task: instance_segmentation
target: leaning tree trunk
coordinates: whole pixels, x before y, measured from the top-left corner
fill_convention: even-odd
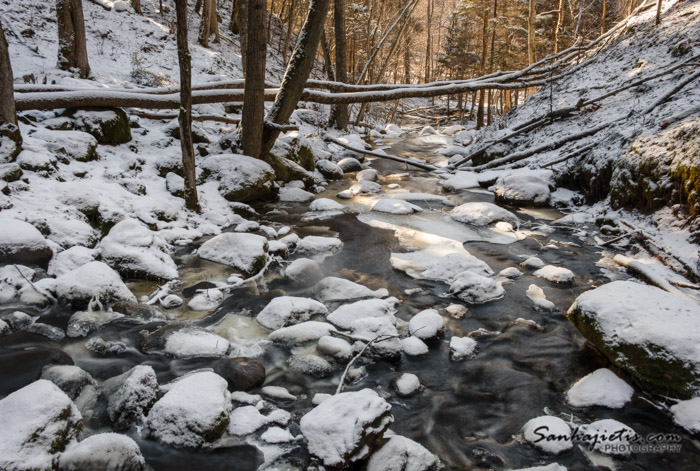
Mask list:
[[[58,52],[58,67],[63,70],[78,69],[80,78],[87,78],[90,72],[90,68],[87,53],[84,20],[81,0],[57,0],[56,7],[57,12],[58,34],[59,43]]]
[[[266,43],[266,24],[265,20],[267,4],[267,0],[248,0],[248,8],[247,29],[249,33],[249,40],[246,52],[246,67],[244,95],[244,100],[242,112],[241,131],[242,146],[244,154],[258,158],[261,156],[265,103],[264,91],[265,87]]]
[[[199,212],[199,206],[196,185],[195,162],[191,127],[192,119],[191,68],[191,58],[188,45],[187,0],[175,0],[176,6],[177,41],[180,76],[180,106],[179,117],[180,137],[185,184],[185,202],[188,209]]]
[[[345,15],[345,0],[334,0],[334,14],[335,46],[336,71],[335,75],[338,82],[345,83],[347,80],[347,66],[346,57],[347,53],[346,40]],[[348,122],[348,106],[342,104],[333,106],[331,114],[330,124],[338,129],[346,129]]]
[[[329,8],[330,0],[311,0],[306,19],[283,79],[280,90],[270,112],[267,117],[263,133],[263,141],[261,156],[266,156],[273,146],[281,131],[275,126],[286,123],[300,100],[307,80],[312,70],[316,58],[316,54]]]

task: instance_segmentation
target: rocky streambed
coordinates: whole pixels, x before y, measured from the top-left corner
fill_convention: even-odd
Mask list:
[[[237,206],[243,216],[221,234],[180,245],[171,258],[159,257],[158,242],[139,221],[124,219],[101,241],[99,262],[81,248],[64,250],[47,266],[54,278],[44,277],[48,257],[41,235],[16,222],[35,264],[2,266],[3,299],[10,300],[0,311],[0,415],[6,420],[0,435],[0,469],[331,469],[347,467],[372,470],[487,469],[699,469],[700,454],[693,434],[698,432],[697,405],[665,398],[669,394],[688,400],[697,390],[695,335],[700,315],[690,290],[676,287],[676,294],[633,281],[612,262],[614,253],[596,244],[598,230],[591,215],[565,215],[552,208],[496,206],[490,184],[502,204],[554,200],[545,171],[509,175],[429,174],[387,161],[369,158],[363,162],[339,161],[347,176],[309,194],[301,181],[281,189],[279,203]],[[391,139],[381,135],[389,153],[410,155],[443,167],[447,159],[434,151],[450,145],[450,137],[412,135]],[[618,452],[591,441],[596,432],[623,436],[661,434],[680,449],[652,452]],[[132,260],[121,272],[146,270],[160,282],[124,281],[108,266]],[[543,431],[570,438],[576,429],[587,431],[588,439],[541,439]],[[630,330],[629,318],[644,310],[644,328]],[[329,174],[338,171],[330,162],[320,166]]]

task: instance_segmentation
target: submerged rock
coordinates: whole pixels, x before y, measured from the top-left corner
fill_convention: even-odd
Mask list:
[[[655,287],[629,281],[614,281],[580,295],[569,309],[568,317],[585,337],[589,340],[615,364],[640,380],[653,391],[668,395],[669,391],[683,398],[687,398],[700,391],[700,353],[697,347],[697,340],[700,336],[700,306],[689,300],[674,295]]]
[[[393,421],[391,406],[374,391],[369,389],[365,389],[355,392],[349,392],[337,394],[327,399],[303,416],[300,422],[301,431],[308,444],[309,452],[318,458],[325,466],[332,467],[345,466],[368,457],[379,444],[383,434]]]

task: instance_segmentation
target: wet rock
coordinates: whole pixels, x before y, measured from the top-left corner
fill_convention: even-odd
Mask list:
[[[36,286],[46,287],[55,293],[59,301],[77,308],[85,307],[93,297],[104,303],[121,300],[136,301],[135,297],[122,281],[118,273],[102,262],[93,261],[73,271],[60,276],[54,280],[46,279],[39,281]]]
[[[267,239],[258,235],[243,233],[223,233],[205,242],[198,250],[198,256],[204,259],[231,266],[241,271],[246,275],[251,276],[257,273],[264,267],[268,260],[267,256],[268,246]]]
[[[67,331],[67,335],[70,337],[84,337],[91,333],[96,331],[101,327],[106,324],[122,317],[125,317],[121,314],[108,311],[78,311],[72,315],[68,322]]]
[[[317,315],[321,315],[325,316],[328,312],[326,307],[321,303],[312,299],[288,296],[275,297],[256,317],[256,321],[265,327],[274,330],[307,321],[313,316]]]
[[[9,326],[12,331],[19,331],[27,329],[34,321],[31,316],[21,311],[15,311],[3,317],[4,320]]]
[[[128,117],[122,109],[118,108],[109,108],[105,109],[79,110],[71,114],[75,124],[75,129],[89,133],[96,138],[98,143],[109,145],[117,145],[126,143],[131,140],[131,130]]]
[[[115,429],[125,429],[140,421],[142,416],[146,414],[156,401],[158,392],[158,383],[155,372],[151,366],[145,365],[137,365],[121,375],[110,378],[103,383],[102,388],[108,399],[107,411],[110,422]]]
[[[26,222],[15,219],[2,219],[0,226],[0,263],[36,264],[44,267],[48,266],[49,261],[52,257],[53,253],[48,242],[40,232],[32,225]]]
[[[518,206],[546,206],[550,198],[550,187],[552,183],[553,172],[550,170],[538,170],[520,169],[499,178],[496,183],[494,189],[495,200],[499,203]]]
[[[25,329],[28,332],[35,333],[45,337],[56,342],[59,342],[65,338],[65,332],[61,329],[57,327],[50,325],[38,322],[34,322]]]
[[[337,165],[344,173],[360,172],[358,171],[364,170],[360,161],[352,157],[346,157],[338,162]]]
[[[199,448],[220,438],[228,426],[231,409],[230,394],[227,389],[227,382],[217,374],[210,372],[196,372],[180,378],[170,385],[165,395],[155,403],[148,414],[144,429],[146,435],[170,446]]]
[[[383,434],[393,421],[390,411],[392,407],[375,392],[369,389],[364,389],[360,391],[341,393],[327,399],[303,416],[300,422],[301,431],[308,444],[309,452],[315,456],[327,467],[345,466],[368,457],[379,444]]]
[[[262,199],[268,200],[274,198],[277,194],[277,188],[274,183],[275,179],[275,173],[271,166],[262,160],[238,154],[222,154],[208,156],[199,163],[204,172],[205,176],[215,179],[219,182],[219,190],[228,201],[247,202]]]
[[[113,341],[107,341],[100,337],[95,336],[89,339],[85,344],[85,348],[100,355],[119,355],[125,353],[127,349],[125,342]]]
[[[42,369],[41,379],[48,380],[57,385],[65,394],[69,396],[71,400],[75,400],[80,394],[84,387],[91,385],[93,386],[97,384],[90,374],[79,367],[74,365],[48,365]]]
[[[367,471],[435,471],[440,468],[440,462],[431,452],[416,442],[405,437],[397,435],[392,435],[386,443],[369,458],[367,465]]]
[[[100,243],[98,250],[102,260],[125,277],[161,281],[168,281],[179,277],[176,265],[168,253],[167,243],[140,222],[132,218],[128,218],[115,225]]]
[[[266,376],[265,366],[258,360],[252,358],[238,357],[236,358],[224,358],[216,362],[213,366],[215,373],[226,379],[230,391],[248,391],[259,387],[264,383]]]
[[[491,224],[503,221],[509,223],[515,228],[519,227],[519,220],[516,215],[492,203],[480,202],[472,202],[463,204],[453,209],[450,213],[450,217],[457,222],[478,226],[487,226]]]
[[[299,258],[288,265],[284,271],[285,277],[296,287],[307,287],[314,284],[324,277],[319,265],[316,261],[306,258]]]
[[[696,304],[655,287],[629,281],[614,281],[584,293],[578,297],[568,311],[568,317],[585,337],[590,341],[614,364],[638,379],[653,391],[667,395],[671,392],[682,398],[688,398],[700,391],[700,355],[697,348],[697,339],[700,334],[700,308]]]
[[[127,436],[114,433],[102,433],[91,436],[80,442],[72,444],[59,456],[57,467],[59,471],[78,471],[91,469],[105,471],[141,471],[145,469],[145,460],[136,442]]]
[[[112,310],[125,315],[133,319],[137,319],[146,322],[157,320],[166,320],[166,316],[157,306],[127,301],[120,301],[112,305]]]
[[[334,163],[329,160],[318,160],[315,165],[317,170],[327,179],[332,180],[342,179],[344,175],[343,171],[338,165]]]
[[[3,440],[0,440],[0,469],[11,470],[52,470],[52,461],[56,453],[60,452],[80,433],[83,423],[80,413],[69,397],[52,382],[40,379],[0,400],[0,415],[3,421]]]
[[[492,279],[467,271],[456,277],[450,286],[449,293],[454,296],[466,302],[473,304],[481,304],[499,299],[505,296],[505,291],[501,283]]]

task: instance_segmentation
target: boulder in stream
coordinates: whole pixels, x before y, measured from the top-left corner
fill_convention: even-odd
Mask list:
[[[503,221],[511,224],[515,228],[519,228],[519,220],[516,215],[505,209],[492,203],[482,202],[469,202],[456,207],[450,213],[450,217],[457,222],[478,226],[487,226],[491,224]]]
[[[103,383],[102,388],[108,399],[107,413],[112,426],[117,429],[124,429],[139,421],[148,411],[156,401],[158,390],[158,382],[155,372],[150,365],[137,365],[121,375],[110,378]]]
[[[326,306],[314,299],[289,296],[281,296],[273,299],[268,304],[256,317],[256,321],[265,327],[274,330],[307,321],[313,316],[318,315],[325,316],[328,312]]]
[[[258,235],[246,233],[223,233],[208,240],[198,249],[198,256],[203,259],[231,266],[241,271],[245,274],[249,276],[256,274],[264,267],[267,262],[268,243],[266,238]]]
[[[499,299],[505,296],[505,291],[500,281],[485,277],[469,271],[466,271],[456,276],[449,289],[450,294],[466,302],[473,304],[482,304],[490,301]]]
[[[441,468],[440,462],[434,454],[418,443],[405,437],[397,435],[392,435],[384,445],[378,450],[372,454],[367,464],[367,471],[434,471]]]
[[[141,471],[145,469],[145,460],[136,442],[132,439],[125,435],[113,433],[100,433],[89,437],[82,441],[69,445],[59,457],[57,467],[59,471],[76,471],[89,470],[112,471]]]

